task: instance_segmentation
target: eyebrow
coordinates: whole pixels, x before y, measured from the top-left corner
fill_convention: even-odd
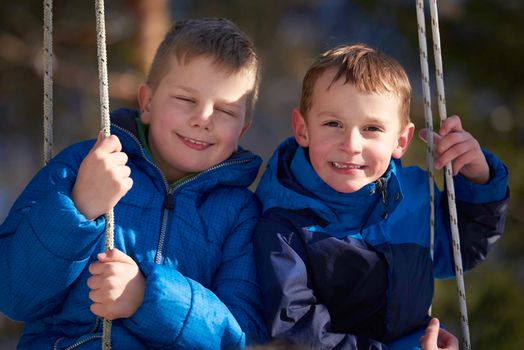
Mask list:
[[[173,88],[178,88],[185,91],[189,93],[194,93],[198,91],[189,87],[184,86],[175,84],[170,84],[170,87]]]
[[[385,120],[371,115],[366,115],[365,117],[365,121],[369,123],[369,122],[374,123],[383,124],[388,122],[388,120]],[[328,111],[323,111],[317,114],[318,116],[329,117],[338,117],[338,114],[334,112],[327,110]]]
[[[236,101],[229,102],[225,100],[220,99],[216,101],[218,102],[217,103],[226,105],[226,106],[234,108],[239,109],[242,107],[242,102]],[[198,90],[188,87],[181,85],[172,84],[171,87],[178,88],[185,91],[185,92],[192,93],[199,93]]]
[[[317,114],[319,116],[332,117],[336,117],[337,115],[338,114],[330,111],[323,111]]]
[[[384,124],[388,123],[388,120],[381,119],[373,116],[366,116],[366,122],[368,122],[380,124]]]

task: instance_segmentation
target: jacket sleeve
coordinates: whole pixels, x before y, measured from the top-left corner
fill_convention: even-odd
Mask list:
[[[15,203],[0,229],[0,310],[13,320],[30,321],[51,315],[60,307],[71,286],[88,263],[92,250],[104,229],[104,218],[92,222],[77,211],[71,198],[71,190],[76,177],[76,168],[72,168],[67,160],[72,159],[63,153],[55,158],[34,177]]]
[[[185,276],[172,266],[158,265],[148,263],[141,266],[146,278],[146,290],[143,303],[131,318],[124,320],[124,325],[152,347],[164,347],[186,349],[243,349],[247,343],[263,342],[267,340],[267,331],[262,319],[260,307],[260,292],[256,279],[252,243],[252,235],[259,213],[258,204],[251,195],[239,217],[234,218],[239,222],[223,243],[222,252],[222,263],[215,273],[212,285],[209,289],[198,282]]]
[[[375,340],[350,334],[335,333],[330,330],[331,319],[328,309],[318,301],[310,281],[310,275],[308,271],[306,255],[301,240],[291,224],[277,217],[269,217],[266,212],[262,217],[255,231],[255,255],[259,279],[262,286],[265,319],[270,329],[272,337],[316,349],[388,349],[385,345]]]
[[[490,169],[490,179],[488,183],[481,185],[470,182],[460,175],[454,177],[458,224],[463,270],[469,270],[485,259],[490,249],[503,233],[509,203],[508,170],[500,160],[490,152],[483,150]],[[436,196],[435,248],[434,265],[435,276],[439,278],[447,278],[455,275],[451,239],[451,232],[449,220],[449,210],[447,197],[445,192]]]

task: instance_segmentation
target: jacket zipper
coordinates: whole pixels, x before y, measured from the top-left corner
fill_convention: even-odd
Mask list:
[[[183,181],[172,188],[168,189],[166,200],[164,206],[164,210],[162,223],[158,246],[157,251],[155,258],[155,264],[161,264],[162,260],[162,256],[164,245],[165,237],[167,229],[167,219],[169,214],[169,210],[174,208],[173,202],[174,198],[174,192],[183,186],[198,179],[204,175],[208,173],[226,166],[245,163],[249,162],[248,158],[241,160],[234,160],[221,163],[210,168],[190,178]]]
[[[157,245],[157,249],[154,260],[156,264],[160,264],[162,260],[162,251],[165,239],[167,228],[167,223],[169,215],[169,211],[174,208],[173,201],[173,193],[174,189],[168,189],[164,204],[164,206],[162,218],[162,222],[160,232],[159,240]]]
[[[64,350],[71,350],[81,345],[90,341],[98,338],[102,338],[102,336],[100,335],[94,335],[83,338],[83,339],[76,342],[65,348]],[[58,348],[59,341],[65,338],[62,338],[57,340],[53,348],[55,350],[59,349]]]
[[[174,198],[174,192],[182,186],[199,178],[205,174],[225,166],[236,164],[240,164],[249,162],[249,159],[235,160],[229,161],[218,164],[178,184],[172,188],[170,188],[164,175],[157,165],[148,159],[144,151],[144,150],[136,136],[119,126],[113,124],[111,125],[130,136],[138,145],[141,151],[143,158],[155,168],[156,168],[163,180],[166,190],[166,196],[164,204],[160,234],[154,261],[157,264],[161,264],[162,260],[162,256],[167,228],[169,213],[170,210],[174,208],[173,202]]]
[[[388,218],[388,211],[387,207],[388,203],[387,182],[387,181],[384,177],[380,177],[375,183],[377,188],[381,193],[382,201],[384,209],[382,216],[383,220]]]
[[[164,203],[164,207],[162,217],[162,221],[159,239],[157,246],[157,252],[155,256],[155,263],[160,264],[161,260],[161,252],[159,252],[159,248],[163,246],[165,237],[165,230],[166,232],[168,213],[169,215],[170,204],[172,207],[172,195],[173,191],[169,188],[167,180],[158,166],[147,157],[143,148],[136,136],[127,130],[115,124],[111,124],[112,126],[130,136],[138,145],[142,155],[144,159],[156,169],[160,175],[163,181],[166,192],[166,198]],[[168,203],[171,202],[171,204]]]

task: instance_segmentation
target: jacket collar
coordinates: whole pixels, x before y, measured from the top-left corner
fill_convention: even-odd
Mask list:
[[[316,173],[307,159],[305,151],[299,146],[293,138],[288,138],[278,148],[268,163],[268,167],[257,189],[257,194],[262,201],[264,210],[274,207],[279,207],[292,210],[310,209],[328,222],[329,227],[344,229],[345,231],[359,229],[386,220],[398,205],[402,198],[402,193],[397,175],[400,164],[399,160],[392,160],[387,172],[377,182],[371,183],[356,192],[347,194],[337,192],[324,182]]]
[[[223,186],[246,187],[250,186],[255,179],[262,161],[259,156],[239,146],[237,151],[224,161],[194,176],[190,181],[184,182],[183,188],[197,186],[201,189],[204,188],[211,188],[219,185]],[[139,111],[125,108],[115,110],[111,114],[111,132],[118,136],[122,144],[123,150],[128,154],[129,158],[139,162],[146,161],[142,162],[149,172],[153,171],[165,179],[159,168],[155,165],[153,160],[142,146],[139,140],[138,130],[135,119],[140,117]]]

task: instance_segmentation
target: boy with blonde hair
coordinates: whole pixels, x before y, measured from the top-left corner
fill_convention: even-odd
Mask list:
[[[433,276],[444,278],[454,274],[446,197],[439,191],[435,197],[435,248],[433,261],[429,251],[430,212],[427,172],[417,167],[403,167],[400,160],[407,150],[414,133],[414,126],[409,117],[411,87],[404,69],[392,58],[365,45],[340,46],[326,52],[313,63],[304,77],[300,107],[292,112],[293,137],[283,141],[270,160],[256,192],[263,205],[263,214],[255,233],[255,256],[263,291],[264,311],[272,336],[316,349],[410,349],[418,346],[429,319],[427,313],[433,297]],[[453,163],[464,269],[470,269],[484,259],[490,247],[502,233],[508,201],[507,169],[495,156],[481,149],[477,141],[463,129],[459,118],[454,116],[445,120],[436,136],[436,168],[442,168],[448,161]]]
[[[112,113],[112,136],[69,146],[39,172],[20,196],[0,229],[0,310],[9,317],[27,322],[19,345],[20,349],[101,349],[102,317],[112,320],[112,348],[119,349],[172,348],[177,349],[242,349],[247,342],[264,341],[267,331],[261,319],[252,245],[252,233],[259,215],[259,204],[247,187],[255,180],[261,161],[259,157],[238,146],[239,137],[249,128],[259,83],[259,62],[251,40],[231,22],[223,19],[203,19],[176,22],[159,47],[146,83],[139,88],[138,97],[141,112],[125,109]],[[104,253],[105,212],[115,207],[115,249]]]

